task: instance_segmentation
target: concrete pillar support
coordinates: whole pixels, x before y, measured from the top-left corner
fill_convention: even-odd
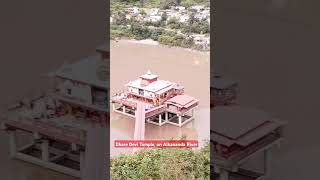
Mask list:
[[[10,151],[10,156],[11,158],[15,157],[17,151],[16,138],[16,132],[14,131],[9,131],[9,135]]]
[[[85,162],[85,152],[84,151],[80,151],[80,174],[83,179],[84,176]]]
[[[181,128],[182,124],[182,116],[180,115],[178,115],[179,125]]]
[[[159,115],[159,124],[160,126],[162,122],[162,118],[160,113]]]
[[[265,151],[264,149],[264,172],[266,177],[270,177],[270,172],[271,164],[270,160],[271,161],[270,149],[266,149]]]
[[[72,143],[71,146],[72,151],[77,151],[78,149],[76,144],[74,143]]]
[[[49,160],[49,141],[47,140],[43,140],[42,145],[41,143],[42,156],[42,160],[48,162]]]
[[[227,170],[221,169],[220,170],[220,176],[219,180],[229,180],[229,172]]]

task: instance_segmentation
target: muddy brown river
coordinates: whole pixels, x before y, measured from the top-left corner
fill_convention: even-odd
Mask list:
[[[138,79],[140,75],[144,74],[149,70],[154,74],[160,75],[159,79],[167,80],[181,84],[185,87],[185,93],[197,98],[200,102],[199,106],[195,112],[195,119],[181,128],[166,124],[160,127],[156,125],[146,123],[145,139],[165,139],[178,138],[183,136],[188,139],[197,140],[202,144],[202,140],[208,140],[209,136],[210,118],[209,112],[210,98],[209,90],[210,68],[210,58],[208,53],[206,53],[178,48],[173,48],[157,45],[153,45],[134,43],[130,41],[121,40],[121,41],[111,43],[111,60],[110,64],[112,68],[110,73],[111,79],[110,85],[111,87],[111,95],[123,89],[125,84],[132,80]],[[114,140],[128,140],[133,139],[134,131],[134,118],[130,118],[117,113],[112,112],[111,117],[110,129],[111,137],[111,156],[126,152],[127,153],[131,151],[130,149],[118,148],[113,147]]]

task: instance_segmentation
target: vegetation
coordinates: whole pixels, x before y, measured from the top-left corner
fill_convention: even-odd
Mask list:
[[[143,3],[138,0],[112,0],[111,2],[112,6],[113,22],[111,25],[111,39],[122,38],[137,39],[135,40],[151,39],[157,41],[161,44],[172,46],[177,46],[187,48],[192,48],[201,50],[204,47],[196,46],[194,43],[192,38],[187,35],[192,34],[210,34],[210,27],[208,21],[204,20],[200,20],[196,19],[194,13],[191,14],[188,22],[183,23],[176,19],[172,18],[168,20],[168,17],[166,13],[163,14],[160,21],[156,22],[147,21],[140,21],[135,18],[127,19],[124,8],[127,6],[140,5]],[[165,2],[161,5],[169,4],[170,5],[185,5],[184,3],[194,4],[199,4],[207,2],[207,0],[144,0],[143,2],[144,6],[145,4],[154,5],[160,2]],[[144,17],[146,13],[142,10],[141,15]]]
[[[191,7],[190,6],[202,4],[208,6],[210,5],[210,0],[111,0],[111,7],[120,6],[118,5],[127,6],[148,7],[156,7],[164,9],[166,9],[173,5],[179,5],[187,7]]]
[[[154,180],[158,179],[173,180],[189,180],[202,179],[200,180],[210,179],[210,152],[209,145],[204,146],[201,150],[195,151],[191,149],[179,148],[164,148],[147,150],[143,150],[136,153],[137,154],[122,155],[111,160],[111,179],[124,180],[130,179],[131,180],[145,180],[150,179]]]
[[[194,47],[194,43],[192,38],[185,37],[184,35],[178,34],[174,32],[166,32],[162,34],[161,34],[158,39],[159,43],[170,46],[177,46],[187,48],[192,48]]]
[[[133,23],[131,26],[130,31],[134,37],[134,39],[139,40],[148,39],[150,38],[152,33],[150,29],[147,27],[143,26],[138,23]]]
[[[192,33],[201,34],[205,34],[210,33],[210,27],[209,23],[205,20],[201,20],[203,21],[195,21],[191,24],[190,22],[189,26],[185,26],[182,30],[182,32],[187,33],[187,32]]]
[[[124,27],[118,26],[111,26],[111,32],[110,30],[111,39],[113,40],[117,38],[121,38],[125,37],[130,38],[128,39],[134,38],[133,34],[129,31],[130,30]]]

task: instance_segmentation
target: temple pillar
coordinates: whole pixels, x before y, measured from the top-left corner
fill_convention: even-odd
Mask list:
[[[271,157],[270,153],[271,153],[269,149],[265,149],[267,150],[264,150],[264,173],[266,177],[270,177],[270,170],[271,166],[270,168],[271,163],[270,161]]]
[[[159,124],[160,126],[162,122],[162,118],[160,113],[159,115]]]
[[[178,115],[179,125],[181,128],[182,124],[182,116],[180,115]]]
[[[229,180],[229,172],[227,170],[221,169],[220,170],[220,174],[219,172],[220,177],[219,180]]]
[[[78,149],[76,144],[74,143],[72,143],[71,146],[72,151],[77,151]]]
[[[123,113],[125,113],[125,109],[126,110],[124,105],[122,108]]]
[[[11,158],[15,157],[17,151],[16,138],[16,132],[14,131],[9,131],[9,135],[10,151],[10,156]]]
[[[43,140],[43,142],[41,144],[42,156],[42,160],[48,162],[49,160],[49,141],[47,140]]]
[[[84,174],[85,164],[85,152],[81,150],[80,153],[80,174],[82,178],[84,178]]]
[[[165,121],[168,121],[168,112],[165,112]]]

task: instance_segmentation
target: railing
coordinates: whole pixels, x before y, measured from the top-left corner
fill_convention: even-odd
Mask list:
[[[198,106],[198,102],[197,102],[191,106],[187,108],[184,108],[179,110],[179,108],[173,104],[169,103],[168,102],[168,106],[167,110],[173,113],[176,113],[183,114],[187,112],[191,109]]]
[[[133,108],[136,109],[137,105],[136,103],[132,102],[122,99],[112,99],[113,104],[114,103],[117,103],[125,105]]]
[[[45,123],[38,121],[30,120],[26,119],[22,120],[16,121],[18,120],[9,120],[5,122],[5,125],[9,127],[23,130],[29,132],[37,132],[45,136],[47,136],[53,139],[55,139],[67,142],[74,143],[81,145],[85,145],[85,132],[81,130],[68,128],[60,127],[53,125],[54,124]]]
[[[148,118],[164,112],[166,111],[167,107],[165,105],[161,105],[161,106],[154,108],[146,112],[146,113],[145,117]]]

